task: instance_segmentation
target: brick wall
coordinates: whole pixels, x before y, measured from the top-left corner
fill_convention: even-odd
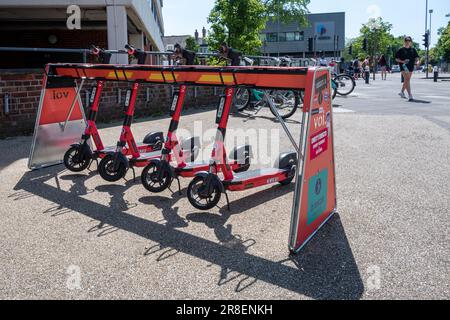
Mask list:
[[[31,135],[34,129],[41,91],[43,74],[39,71],[5,72],[0,71],[0,138],[21,135]],[[137,104],[136,118],[167,114],[171,103],[171,86],[144,84],[140,87]],[[123,103],[127,88],[131,88],[131,84],[108,82],[105,87],[101,102],[98,123],[109,123],[123,119]],[[193,93],[195,89],[191,87],[188,91],[185,104],[185,109],[215,106],[218,101],[218,96],[214,94],[214,88],[196,87],[197,94]],[[81,95],[84,106],[86,102],[86,97],[96,82],[86,82]],[[9,114],[4,113],[4,95],[9,93]],[[122,103],[118,102],[120,93]],[[220,92],[219,88],[216,93]]]

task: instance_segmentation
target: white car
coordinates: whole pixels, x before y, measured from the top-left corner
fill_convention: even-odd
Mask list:
[[[393,73],[400,73],[401,71],[401,70],[399,65],[393,65],[391,71]]]

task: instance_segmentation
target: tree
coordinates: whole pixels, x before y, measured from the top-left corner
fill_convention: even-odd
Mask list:
[[[266,10],[267,16],[274,18],[280,17],[280,21],[283,23],[298,22],[300,26],[304,26],[308,23],[306,15],[309,12],[307,7],[310,3],[310,0],[265,0],[264,3]]]
[[[190,36],[186,39],[186,49],[194,52],[198,52],[200,46],[198,44],[194,37]]]
[[[209,46],[215,50],[219,47],[222,42],[227,42],[230,46],[246,53],[253,54],[257,53],[261,45],[261,40],[259,36],[260,31],[264,29],[266,21],[265,14],[265,8],[260,0],[216,0],[215,4],[208,18],[208,22],[212,25],[208,42]]]
[[[214,52],[222,42],[227,42],[230,46],[247,54],[258,54],[262,45],[260,37],[260,32],[264,29],[269,18],[280,17],[280,21],[284,23],[287,22],[298,21],[300,25],[306,23],[307,6],[311,0],[216,0],[213,8],[208,18],[208,22],[212,25],[208,39],[208,44]]]
[[[449,62],[450,62],[450,22],[449,22],[446,28],[441,29],[440,33],[440,37],[438,41],[437,47],[437,51],[444,61]]]
[[[367,24],[363,25],[360,31],[362,37],[368,39],[368,55],[374,59],[376,55],[382,54],[386,54],[390,42],[391,36],[390,32],[392,28],[392,24],[383,21],[382,17],[375,19],[373,18],[369,20]]]

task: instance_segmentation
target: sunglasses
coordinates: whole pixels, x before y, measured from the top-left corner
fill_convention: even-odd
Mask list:
[[[412,42],[412,40],[405,40],[405,42]]]

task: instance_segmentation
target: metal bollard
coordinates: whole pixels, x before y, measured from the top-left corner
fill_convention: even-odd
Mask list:
[[[434,82],[438,82],[439,75],[439,71],[437,67],[434,67]]]
[[[366,84],[370,84],[370,73],[371,72],[367,71],[365,73],[365,82]]]

